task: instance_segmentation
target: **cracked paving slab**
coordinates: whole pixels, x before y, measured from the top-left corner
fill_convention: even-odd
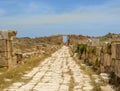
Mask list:
[[[22,79],[27,79],[31,78],[31,79],[28,83],[20,82],[13,83],[11,86],[3,90],[6,91],[92,91],[93,87],[90,83],[91,81],[90,77],[84,73],[84,72],[81,68],[80,70],[79,64],[78,66],[72,57],[71,57],[69,52],[69,48],[65,46],[62,47],[62,48],[57,51],[58,52],[53,53],[51,57],[45,59],[38,67],[34,68],[33,69],[33,70],[29,72],[22,77]]]

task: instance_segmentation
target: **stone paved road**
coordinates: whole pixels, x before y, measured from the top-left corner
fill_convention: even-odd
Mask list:
[[[90,77],[84,73],[84,71],[79,67],[81,66],[77,65],[73,58],[70,56],[69,52],[69,48],[65,46],[62,47],[62,48],[53,54],[52,55],[52,56],[46,59],[37,67],[23,76],[22,79],[27,79],[31,78],[31,80],[27,83],[26,83],[21,82],[13,83],[13,85],[6,89],[3,90],[6,91],[92,91],[93,87],[90,83],[91,81]]]

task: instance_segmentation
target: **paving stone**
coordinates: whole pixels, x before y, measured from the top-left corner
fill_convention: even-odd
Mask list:
[[[114,89],[109,85],[105,86],[101,86],[100,89],[102,91],[114,91]]]
[[[23,85],[25,83],[23,82],[16,82],[15,84],[14,82],[12,86],[19,87]]]
[[[71,84],[71,80],[73,83],[73,91],[92,91],[92,90],[94,87],[90,85],[91,81],[90,77],[86,74],[85,73],[78,64],[77,65],[75,61],[70,55],[68,47],[63,46],[61,49],[56,52],[52,54],[52,56],[46,59],[37,67],[36,67],[31,71],[25,74],[22,78],[23,79],[29,79],[31,80],[27,83],[18,82],[3,90],[6,91],[69,91],[71,87],[69,87]],[[92,75],[92,78],[94,78],[96,83],[100,82],[99,76],[97,75]],[[85,63],[84,65],[83,63],[82,66],[86,67]],[[105,75],[106,74],[102,74],[101,76]]]
[[[74,90],[82,89],[82,86],[80,85],[78,85],[74,87]]]
[[[88,87],[83,87],[83,90],[86,91],[92,91],[93,89],[93,87],[91,86],[86,86]]]
[[[61,91],[69,91],[69,86],[65,85],[61,85],[60,89],[58,90]]]
[[[78,89],[73,90],[76,91],[82,91],[84,90]]]
[[[3,91],[17,91],[18,88],[17,87],[15,88],[9,88]]]

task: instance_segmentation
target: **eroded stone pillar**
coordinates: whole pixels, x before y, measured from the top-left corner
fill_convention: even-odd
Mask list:
[[[116,40],[118,41],[112,41],[112,60],[114,60],[114,71],[116,76],[120,78],[120,40]]]
[[[13,61],[12,63],[13,59],[12,61],[13,56],[12,55],[13,51],[12,44],[13,37],[15,37],[17,33],[15,32],[17,31],[0,31],[0,66],[2,67],[6,67],[10,68],[13,67]]]

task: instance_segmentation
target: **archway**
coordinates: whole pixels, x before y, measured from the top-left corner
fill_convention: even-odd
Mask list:
[[[67,35],[63,35],[63,43],[67,43],[68,39]]]

